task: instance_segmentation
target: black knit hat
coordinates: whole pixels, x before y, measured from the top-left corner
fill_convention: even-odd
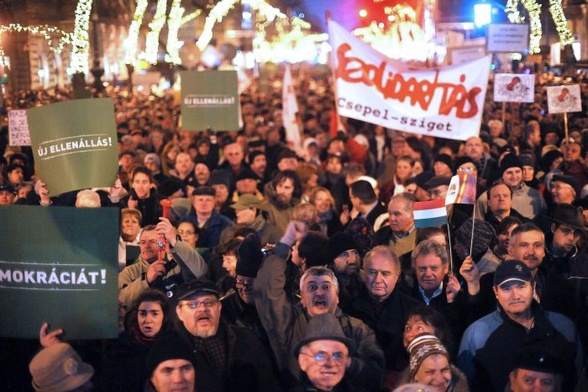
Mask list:
[[[517,167],[521,169],[522,171],[522,164],[518,157],[514,154],[510,153],[506,155],[505,155],[502,160],[500,164],[500,175],[502,176],[506,170],[513,167]]]
[[[453,172],[456,173],[458,168],[462,165],[466,163],[471,163],[475,165],[475,163],[472,158],[471,158],[468,156],[459,156],[461,157],[457,157],[454,161],[454,165],[453,168],[454,168]]]
[[[446,154],[440,154],[436,156],[433,163],[437,162],[441,162],[448,166],[451,169],[449,170],[453,169],[453,162],[452,157]]]
[[[562,374],[564,370],[563,366],[564,362],[560,356],[556,353],[543,346],[536,344],[529,344],[518,349],[515,355],[514,362],[514,369],[523,369],[545,373]]]
[[[564,157],[563,153],[559,150],[555,149],[552,150],[547,152],[543,155],[542,160],[543,169],[546,173],[547,172],[549,171],[551,166],[556,159]]]
[[[200,186],[196,188],[195,188],[193,192],[192,193],[193,196],[214,196],[216,195],[216,191],[210,186]]]
[[[196,367],[196,358],[190,349],[188,344],[176,333],[171,333],[160,337],[154,342],[146,358],[146,369],[150,379],[157,366],[163,362],[169,360],[183,359],[191,362],[194,367]]]
[[[255,278],[263,260],[264,256],[261,250],[261,246],[259,238],[256,234],[250,233],[252,234],[247,235],[238,248],[238,258],[236,266],[236,274],[246,277]]]
[[[338,232],[331,236],[327,244],[327,258],[328,263],[332,263],[340,254],[348,250],[354,249],[359,250],[356,242],[351,235],[342,232]]]
[[[472,249],[472,255],[477,256],[482,254],[487,251],[487,250],[496,237],[495,231],[491,224],[485,221],[478,219],[472,219],[470,218],[463,223],[456,232],[456,246],[459,244],[463,246],[467,249],[467,253],[469,253],[469,249],[472,244],[472,231],[474,239]],[[458,257],[463,258],[469,254],[458,254]],[[462,253],[456,249],[455,249],[457,253]]]
[[[211,174],[209,181],[209,186],[216,185],[220,185],[218,184],[225,185],[229,190],[230,188],[231,182],[230,175],[227,171],[223,170],[214,170]]]

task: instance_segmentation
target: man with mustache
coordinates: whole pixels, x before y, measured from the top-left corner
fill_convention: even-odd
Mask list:
[[[307,228],[303,222],[294,221],[289,224],[285,234],[274,249],[274,253],[264,260],[258,272],[254,285],[254,298],[260,319],[267,333],[281,372],[284,386],[291,387],[297,385],[300,374],[299,363],[293,355],[293,350],[302,337],[310,319],[320,314],[329,313],[335,315],[346,336],[354,340],[357,350],[346,366],[346,372],[356,390],[360,389],[377,390],[382,381],[384,366],[384,354],[377,344],[374,332],[360,320],[346,315],[338,308],[339,298],[339,283],[332,270],[319,266],[308,268],[300,278],[300,304],[291,303],[285,290],[286,280],[286,258],[291,246],[305,235]]]
[[[230,325],[221,318],[222,305],[219,298],[219,291],[213,283],[202,280],[198,280],[187,283],[180,287],[177,297],[176,313],[179,324],[179,332],[186,343],[195,356],[199,375],[196,380],[196,390],[215,392],[248,391],[254,392],[263,391],[267,392],[280,390],[274,373],[274,369],[267,353],[256,335],[247,328]]]
[[[531,343],[552,351],[560,355],[564,370],[564,390],[569,391],[573,390],[583,369],[583,353],[576,328],[571,320],[561,314],[544,310],[534,298],[536,288],[532,270],[527,264],[519,260],[504,260],[494,273],[493,288],[498,304],[498,309],[470,325],[463,335],[458,354],[458,366],[466,374],[471,390],[483,392],[488,391],[503,392],[509,380],[509,373],[515,368],[514,353]]]

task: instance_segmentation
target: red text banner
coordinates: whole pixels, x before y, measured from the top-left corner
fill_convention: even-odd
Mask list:
[[[331,43],[333,48],[332,65],[335,76],[337,98],[336,104],[339,115],[356,119],[388,128],[413,133],[459,140],[464,140],[479,133],[490,68],[490,56],[473,61],[443,68],[422,70],[413,70],[406,64],[387,58],[345,30],[335,22],[329,21],[329,31]]]

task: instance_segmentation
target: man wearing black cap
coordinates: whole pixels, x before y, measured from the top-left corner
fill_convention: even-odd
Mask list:
[[[198,248],[213,248],[219,244],[221,234],[224,229],[231,225],[231,220],[217,211],[215,207],[215,200],[216,192],[211,186],[200,186],[193,191],[191,200],[192,204],[192,209],[185,218],[192,222],[201,229],[197,244]]]
[[[264,187],[268,180],[268,173],[266,173],[268,164],[265,152],[259,151],[251,151],[248,156],[248,160],[251,170],[255,173],[256,177],[256,181],[258,181],[258,190],[263,191]]]
[[[523,180],[523,166],[518,157],[511,153],[504,156],[500,164],[500,173],[502,181],[512,189],[512,207],[518,211],[522,215],[528,219],[532,219],[545,209],[546,205],[544,200],[540,193],[535,189],[529,187]],[[487,193],[482,193],[477,200],[476,211],[476,218],[483,219],[487,209]]]
[[[497,268],[494,274],[494,285],[493,289],[499,305],[497,310],[471,324],[464,333],[458,353],[458,366],[467,375],[471,390],[503,392],[508,381],[509,374],[515,366],[513,353],[527,342],[534,342],[560,355],[566,372],[564,379],[565,390],[572,390],[583,370],[583,354],[577,331],[571,320],[558,313],[546,311],[534,300],[535,285],[532,273],[524,262],[517,260],[505,260]]]
[[[551,218],[557,205],[564,204],[574,204],[574,203],[580,194],[580,189],[578,183],[574,177],[568,175],[558,174],[553,174],[549,187],[552,202],[549,209],[545,209],[536,216],[532,221],[537,225],[546,233],[550,231],[551,223],[552,223]]]
[[[561,391],[561,386],[563,370],[560,358],[554,353],[542,347],[529,346],[521,349],[515,354],[515,366],[509,375],[509,382],[505,391],[512,392],[526,392],[530,391],[553,392]]]
[[[196,380],[197,390],[216,392],[221,391],[234,392],[241,391],[279,391],[271,362],[257,336],[247,328],[233,326],[226,323],[221,317],[222,304],[219,299],[219,292],[215,285],[211,282],[199,280],[186,283],[180,288],[177,298],[176,314],[179,321],[179,333],[195,356],[199,375]]]
[[[427,192],[430,194],[431,200],[445,200],[449,185],[451,181],[451,177],[433,177],[425,184]]]
[[[15,199],[16,193],[15,189],[10,185],[0,185],[0,205],[9,205],[13,203]]]
[[[145,389],[146,392],[195,392],[196,366],[196,359],[181,337],[174,333],[160,338],[155,342],[150,350],[146,359],[146,364],[147,372],[150,376]]]
[[[259,177],[250,169],[248,168],[243,170],[237,175],[236,179],[235,190],[231,198],[231,202],[236,202],[242,194],[243,195],[248,194],[256,196],[260,201],[264,198],[263,194],[259,190],[258,185]]]

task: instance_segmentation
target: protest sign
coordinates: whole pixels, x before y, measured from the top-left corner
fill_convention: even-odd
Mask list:
[[[100,187],[109,187],[114,184],[118,168],[117,137],[113,102],[109,97],[99,99],[84,99],[62,102],[27,110],[27,114],[35,163],[39,176],[46,184],[51,195],[57,195],[66,192],[85,188]]]
[[[547,87],[546,86],[548,109],[549,114],[557,113],[561,113],[578,112],[582,111],[582,101],[580,91],[580,86],[576,84],[576,85],[555,86]]]
[[[237,72],[233,71],[187,71],[181,73],[181,94],[182,130],[199,131],[209,128],[218,131],[230,131],[239,129],[239,115],[238,111],[239,105]]]
[[[8,112],[9,143],[10,146],[31,146],[28,123],[27,121],[26,110],[12,110]]]
[[[489,24],[487,32],[487,50],[490,52],[503,52],[507,53],[512,52],[519,53],[523,53],[527,51],[529,44],[529,37],[530,29],[528,24]]]
[[[38,338],[41,323],[48,322],[55,328],[64,328],[67,339],[91,339],[116,338],[118,334],[117,325],[118,304],[117,299],[117,252],[119,225],[119,210],[115,208],[87,208],[24,206],[3,206],[0,210],[0,236],[2,243],[0,252],[0,336],[19,338]]]
[[[357,119],[389,128],[413,133],[459,140],[464,140],[479,133],[490,68],[490,56],[470,62],[437,69],[413,70],[408,64],[389,59],[346,31],[335,22],[329,21],[329,33],[333,50],[333,68],[336,85],[336,105],[339,115]]]
[[[535,76],[531,74],[496,74],[494,77],[494,102],[534,102],[534,88]]]

